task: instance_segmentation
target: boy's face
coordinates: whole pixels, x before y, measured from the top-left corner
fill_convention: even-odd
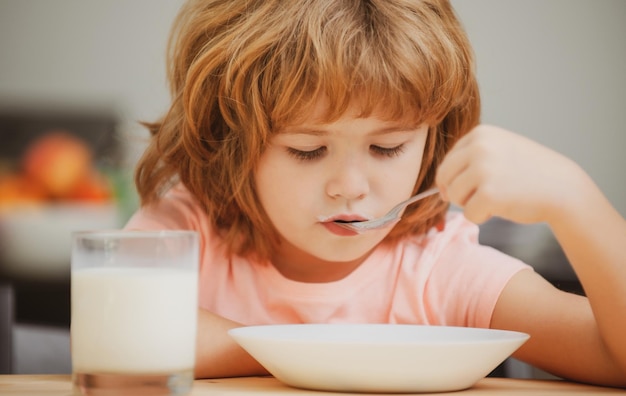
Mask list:
[[[281,244],[273,261],[284,261],[281,265],[295,265],[299,263],[332,262],[351,262],[361,259],[389,233],[391,228],[359,234],[349,232],[337,226],[332,220],[364,220],[382,216],[394,206],[411,195],[419,172],[428,130],[427,125],[409,125],[405,123],[385,121],[374,115],[368,118],[357,118],[355,108],[349,111],[335,122],[324,124],[317,121],[323,110],[321,102],[319,108],[301,124],[289,127],[273,137],[256,170],[255,180],[261,204],[281,236]]]

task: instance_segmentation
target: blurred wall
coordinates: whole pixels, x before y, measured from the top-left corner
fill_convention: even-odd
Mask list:
[[[475,48],[484,106],[483,120],[509,128],[541,142],[573,158],[587,170],[622,214],[626,216],[626,155],[622,154],[626,146],[626,79],[623,74],[626,69],[626,0],[452,0]],[[116,0],[96,1],[74,0],[0,0],[0,106],[24,104],[100,107],[113,109],[121,116],[123,133],[129,138],[128,157],[130,167],[140,152],[145,133],[136,121],[154,119],[167,107],[168,95],[164,73],[164,50],[170,24],[182,0]]]
[[[165,76],[164,58],[166,42],[171,22],[182,1],[176,0],[117,0],[95,1],[73,0],[0,0],[0,107],[15,107],[50,108],[89,112],[100,111],[113,113],[121,120],[120,131],[127,140],[128,165],[131,167],[143,148],[143,139],[148,135],[137,121],[153,120],[165,110],[169,99]]]

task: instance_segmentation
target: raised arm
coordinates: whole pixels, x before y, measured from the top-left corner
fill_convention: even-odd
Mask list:
[[[530,333],[532,339],[518,351],[516,356],[560,376],[576,380],[611,385],[626,386],[626,254],[626,221],[614,208],[587,174],[571,160],[528,139],[496,127],[479,126],[458,142],[440,167],[437,182],[445,198],[462,207],[467,219],[480,223],[494,215],[521,223],[547,222],[567,256],[585,291],[587,298],[560,292],[536,274],[526,270],[514,277],[501,295],[492,318],[492,327],[513,329]]]

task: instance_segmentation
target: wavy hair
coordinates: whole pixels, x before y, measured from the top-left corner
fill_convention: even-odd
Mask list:
[[[172,98],[171,107],[160,120],[146,125],[151,133],[151,140],[136,169],[135,180],[142,206],[155,202],[173,184],[181,182],[199,202],[224,240],[231,253],[267,257],[277,240],[277,233],[257,199],[253,177],[256,165],[272,135],[306,117],[321,96],[328,100],[325,122],[337,120],[350,105],[358,103],[364,118],[375,111],[393,119],[405,119],[430,125],[420,173],[413,192],[425,190],[434,183],[437,166],[456,140],[479,122],[480,104],[472,51],[464,31],[447,0],[189,0],[183,6],[174,23],[168,48],[168,76]],[[404,217],[387,236],[386,242],[395,241],[408,234],[422,233],[443,221],[448,206],[434,196],[408,208]]]

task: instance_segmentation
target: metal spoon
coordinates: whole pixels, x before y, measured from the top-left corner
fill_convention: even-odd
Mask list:
[[[388,227],[398,222],[402,216],[402,212],[405,208],[407,206],[419,200],[440,192],[438,188],[434,187],[416,195],[402,202],[394,207],[385,215],[379,218],[365,221],[353,222],[336,222],[334,223],[346,229],[361,233],[366,231]]]

